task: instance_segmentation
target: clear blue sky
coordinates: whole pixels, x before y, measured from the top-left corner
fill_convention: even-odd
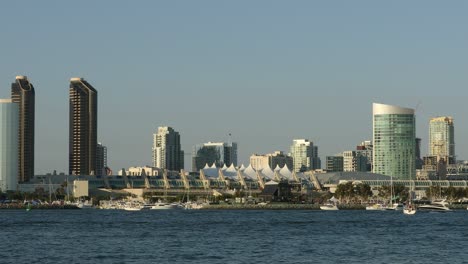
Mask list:
[[[202,142],[227,140],[228,132],[239,144],[240,162],[247,163],[251,153],[267,153],[276,150],[288,150],[293,138],[307,138],[318,144],[321,157],[352,149],[360,142],[372,138],[372,102],[377,102],[417,108],[417,135],[423,139],[423,154],[427,154],[428,119],[433,116],[448,115],[454,116],[456,129],[456,151],[459,159],[468,159],[468,51],[468,1],[218,1],[1,1],[0,6],[0,98],[9,98],[11,83],[17,75],[27,75],[36,88],[36,173],[68,170],[68,86],[70,77],[84,77],[99,91],[99,140],[108,146],[109,164],[114,171],[124,167],[151,164],[152,135],[158,126],[169,125],[181,133],[183,149],[190,153],[193,145]],[[186,169],[191,166],[190,156],[186,156]]]

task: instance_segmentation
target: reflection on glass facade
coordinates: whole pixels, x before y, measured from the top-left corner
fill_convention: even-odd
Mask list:
[[[18,141],[19,119],[19,104],[13,102],[9,99],[0,99],[0,191],[17,190],[18,178],[17,179],[18,172]]]
[[[415,152],[416,148],[415,129],[415,118],[413,109],[403,108],[394,106],[379,104],[373,104],[373,140],[374,144],[373,155],[373,172],[390,176],[400,179],[415,179]]]
[[[203,168],[204,168],[207,163],[210,167],[214,163],[216,167],[220,168],[226,165],[228,168],[232,164],[237,167],[237,143],[234,142],[230,143],[221,142],[217,143],[210,142],[196,145],[193,149],[192,166],[192,171],[198,171]]]

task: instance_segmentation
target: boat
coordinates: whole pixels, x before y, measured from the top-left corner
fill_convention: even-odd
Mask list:
[[[416,213],[416,209],[411,203],[407,203],[409,204],[403,209],[403,213],[409,215],[414,215]]]
[[[399,203],[394,203],[396,204],[391,204],[387,206],[384,206],[384,210],[404,210],[404,206],[403,205]]]
[[[451,211],[451,210],[447,205],[448,203],[444,200],[436,200],[431,203],[432,204],[423,205],[419,206],[419,210],[424,211],[438,211],[442,212],[447,211]]]
[[[366,210],[377,211],[382,211],[386,209],[387,208],[383,205],[379,203],[375,203],[377,204],[368,205],[366,206]]]
[[[170,203],[158,202],[149,208],[152,210],[163,210],[174,209],[178,209],[180,208],[178,204],[174,203]]]
[[[142,206],[141,206],[137,204],[129,203],[131,204],[127,204],[122,208],[126,211],[140,211],[142,210]]]
[[[92,203],[93,202],[91,202],[87,200],[83,201],[79,201],[74,204],[80,209],[94,209],[94,207]]]
[[[409,215],[414,215],[416,212],[416,208],[411,202],[413,199],[413,194],[412,181],[410,183],[410,187],[409,198],[406,204],[406,205],[403,210],[403,213]]]
[[[336,204],[331,203],[327,203],[320,206],[321,211],[322,210],[327,210],[331,211],[335,210],[339,210]]]

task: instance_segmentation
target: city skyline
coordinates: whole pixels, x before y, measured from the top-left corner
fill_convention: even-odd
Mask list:
[[[6,88],[14,76],[25,75],[34,83],[36,94],[36,174],[67,170],[68,135],[62,131],[68,127],[66,82],[73,76],[82,76],[98,87],[100,95],[98,138],[108,146],[109,166],[115,170],[125,167],[150,165],[152,133],[157,127],[166,124],[181,132],[182,149],[187,153],[199,142],[226,141],[230,132],[234,141],[239,143],[239,164],[247,164],[251,153],[270,153],[276,150],[288,151],[293,138],[308,138],[319,146],[321,159],[354,148],[358,143],[372,138],[372,101],[416,109],[416,136],[422,139],[422,156],[428,155],[428,122],[431,117],[451,115],[456,123],[456,154],[459,159],[468,159],[468,128],[464,108],[466,93],[468,63],[466,25],[466,2],[444,3],[421,1],[406,3],[404,9],[399,4],[366,2],[359,8],[347,1],[341,4],[304,2],[294,5],[278,2],[262,2],[210,3],[210,9],[199,3],[174,4],[145,2],[138,5],[115,1],[111,12],[106,1],[75,6],[70,3],[30,2],[25,9],[22,3],[6,2],[0,11],[0,21],[7,25],[16,20],[15,27],[8,26],[0,29],[0,34],[12,40],[22,39],[27,36],[38,41],[7,41],[2,46],[2,64],[0,68],[0,80]],[[87,13],[87,20],[71,20],[66,16],[71,8]],[[22,10],[25,19],[15,20],[15,10]],[[0,98],[9,98],[9,89],[0,89]],[[190,168],[190,156],[186,156],[185,169]],[[83,35],[94,41],[84,43]]]

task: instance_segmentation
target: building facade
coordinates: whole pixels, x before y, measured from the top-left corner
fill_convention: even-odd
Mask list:
[[[0,191],[16,190],[18,185],[18,159],[19,141],[18,137],[19,123],[19,104],[14,102],[10,99],[0,99]]]
[[[192,171],[198,171],[204,168],[207,163],[210,167],[213,163],[214,165],[219,168],[225,165],[228,167],[232,164],[237,167],[237,143],[233,142],[232,143],[218,142],[207,142],[209,143],[198,144],[193,147],[192,158]]]
[[[438,160],[442,160],[445,164],[455,164],[456,162],[455,150],[454,127],[453,117],[437,117],[435,118],[431,118],[429,124],[429,156],[437,156]]]
[[[269,154],[261,155],[255,154],[251,155],[250,160],[250,164],[254,170],[260,170],[267,167],[267,166],[271,168],[271,169],[275,169],[278,165],[282,169],[285,165],[290,169],[294,168],[293,167],[293,158],[290,156],[286,155],[281,151],[276,151],[274,152]]]
[[[367,171],[367,158],[356,151],[344,151],[343,154],[343,171],[347,172],[366,171]]]
[[[366,171],[372,171],[373,161],[373,145],[372,141],[368,140],[366,141],[361,142],[361,144],[356,147],[356,152],[360,154],[362,156],[366,157]]]
[[[326,168],[327,172],[342,172],[344,169],[344,163],[343,156],[327,156],[326,159]]]
[[[415,179],[415,155],[416,134],[414,110],[390,105],[373,103],[373,172],[405,180]]]
[[[69,120],[69,175],[96,175],[97,171],[96,162],[97,132],[97,90],[82,78],[71,78],[69,91],[70,95],[69,101],[70,105]]]
[[[172,128],[167,126],[159,127],[157,133],[153,135],[153,166],[158,168],[170,170],[174,171],[178,171],[184,168],[184,153],[181,149],[180,134]]]
[[[34,156],[35,134],[35,91],[33,85],[31,84],[26,76],[16,76],[16,80],[11,86],[11,94],[12,102],[17,103],[19,108],[18,150],[18,178],[19,182],[27,182],[34,177]]]
[[[107,173],[107,147],[103,145],[100,143],[98,143],[96,149],[96,175],[99,176],[106,175]]]
[[[320,160],[318,157],[318,147],[314,146],[312,142],[307,139],[294,139],[292,144],[290,148],[290,155],[293,159],[293,170],[296,172],[300,172],[315,169],[320,169]]]

